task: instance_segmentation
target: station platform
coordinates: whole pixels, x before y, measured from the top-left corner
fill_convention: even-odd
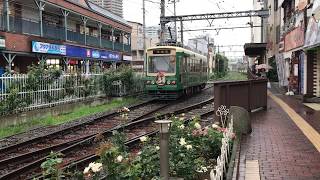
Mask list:
[[[246,180],[320,180],[320,112],[306,106],[298,99],[293,96],[287,96],[273,92],[268,92],[268,106],[267,111],[261,111],[252,114],[251,119],[253,132],[249,135],[243,136],[241,142],[240,154],[238,172],[237,176],[233,176],[233,179]]]

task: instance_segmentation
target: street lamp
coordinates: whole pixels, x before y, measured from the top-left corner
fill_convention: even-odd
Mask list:
[[[160,178],[166,180],[170,179],[169,178],[169,147],[168,149],[169,132],[170,124],[173,122],[169,120],[159,120],[154,122],[160,125]]]

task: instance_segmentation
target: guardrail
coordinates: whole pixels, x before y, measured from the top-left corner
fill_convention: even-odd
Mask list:
[[[4,75],[0,76],[0,101],[4,101],[9,98],[13,98],[12,93],[13,88],[16,94],[14,97],[16,99],[27,102],[27,106],[23,105],[25,106],[17,110],[30,110],[45,107],[49,107],[61,104],[83,100],[87,98],[94,98],[99,97],[107,95],[103,90],[102,78],[103,74],[95,74],[67,75],[63,75],[57,79],[56,78],[53,82],[45,78],[37,83],[37,89],[31,89],[27,87],[28,81],[28,75],[24,74],[16,74],[14,75]],[[143,81],[139,80],[139,75],[135,75],[134,79],[135,83],[129,93],[125,85],[120,81],[115,81],[112,85],[112,92],[107,94],[110,94],[113,96],[122,96],[127,95],[130,93],[143,92]]]
[[[233,133],[233,119],[231,115],[231,119],[229,124],[228,127],[224,133],[223,134],[221,150],[221,152],[220,156],[216,159],[217,165],[211,170],[210,175],[210,179],[213,180],[223,180],[227,170],[227,166],[228,164],[231,146],[230,143],[232,141]]]
[[[214,107],[216,111],[221,105],[225,105],[228,109],[231,106],[237,106],[245,108],[249,112],[259,108],[263,108],[266,109],[267,105],[267,85],[268,79],[251,79],[253,80],[241,81],[223,81],[214,83],[214,93],[215,103]],[[216,116],[215,118],[220,118]]]

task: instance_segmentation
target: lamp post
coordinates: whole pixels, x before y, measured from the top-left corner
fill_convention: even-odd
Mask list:
[[[169,147],[168,149],[169,132],[170,124],[173,122],[169,120],[159,120],[154,122],[160,125],[160,178],[166,180],[170,179],[169,178]]]

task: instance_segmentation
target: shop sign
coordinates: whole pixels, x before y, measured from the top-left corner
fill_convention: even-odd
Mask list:
[[[0,49],[4,49],[6,47],[5,42],[5,38],[1,36],[0,37]]]
[[[287,34],[286,33],[285,40],[285,51],[287,51],[300,47],[304,45],[304,30],[303,26],[300,26],[291,31]]]
[[[309,19],[309,20],[307,28],[305,42],[305,47],[307,48],[316,45],[320,43],[320,33],[319,28],[320,22],[319,24],[320,14],[320,0],[314,0],[312,10],[313,17],[312,15]]]
[[[120,61],[121,59],[120,54],[115,52],[98,50],[94,49],[89,49],[75,46],[69,45],[67,45],[67,51],[66,55],[71,57],[84,58],[89,58],[106,60],[115,61]]]
[[[66,55],[66,46],[64,45],[53,44],[47,43],[42,42],[32,41],[32,52],[38,53],[51,54],[62,55]]]
[[[124,55],[123,58],[124,61],[132,61],[133,60],[132,56],[128,56]]]

